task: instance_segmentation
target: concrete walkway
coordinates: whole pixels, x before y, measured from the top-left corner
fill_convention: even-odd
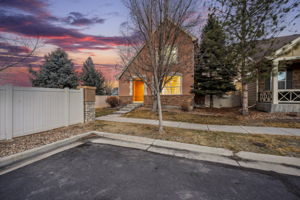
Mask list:
[[[282,128],[270,127],[248,126],[243,126],[221,125],[217,125],[199,124],[182,122],[172,121],[163,121],[163,125],[167,127],[171,127],[187,129],[202,130],[207,131],[211,131],[230,132],[234,133],[257,134],[264,134],[279,135],[283,135],[300,136],[300,129],[292,128]],[[117,122],[124,122],[141,124],[158,125],[158,120],[154,120],[137,118],[133,118],[121,117],[121,115],[111,114],[113,115],[108,115],[96,118],[98,120],[110,121]]]

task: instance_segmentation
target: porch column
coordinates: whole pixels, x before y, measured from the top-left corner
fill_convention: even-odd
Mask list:
[[[272,104],[278,104],[278,69],[279,61],[274,60],[273,62],[272,77]]]

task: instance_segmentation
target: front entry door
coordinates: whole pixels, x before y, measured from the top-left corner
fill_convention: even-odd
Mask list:
[[[144,82],[140,80],[134,80],[133,83],[133,101],[136,102],[143,102],[144,100]]]

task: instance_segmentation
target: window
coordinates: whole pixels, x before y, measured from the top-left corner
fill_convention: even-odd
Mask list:
[[[170,63],[177,63],[178,53],[177,47],[173,47],[172,51],[170,46],[169,48],[168,46],[167,53],[167,59],[170,54],[169,60],[170,58]]]
[[[181,93],[181,85],[182,79],[181,81],[181,76],[173,76],[170,81],[166,84],[162,91],[162,95],[180,95]],[[166,78],[169,79],[169,78],[170,77]]]
[[[289,70],[289,69],[285,71],[279,71],[278,74],[278,89],[292,89],[292,70]],[[269,90],[272,89],[272,75],[265,80],[265,90]]]
[[[282,72],[278,72],[278,89],[286,89],[286,71],[280,71]]]
[[[165,55],[165,62],[163,63],[166,63],[168,58],[169,58],[169,64],[172,64],[177,63],[178,55],[178,51],[177,47],[173,46],[172,50],[171,47],[172,46],[166,46],[165,53],[164,51]],[[158,62],[158,54],[156,51],[156,57]]]

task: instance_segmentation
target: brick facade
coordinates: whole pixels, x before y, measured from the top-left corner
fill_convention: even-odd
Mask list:
[[[195,95],[161,95],[161,100],[162,106],[170,106],[179,107],[181,106],[185,103],[187,103],[191,105],[193,104],[194,96]],[[144,96],[144,105],[148,107],[151,107],[153,103],[154,97],[151,95],[148,95]],[[125,105],[131,103],[132,103],[133,96],[120,96],[121,104]]]
[[[161,95],[163,105],[177,106],[181,106],[185,101],[193,102],[194,95],[191,92],[194,82],[194,76],[195,54],[195,48],[197,48],[197,42],[191,36],[186,33],[182,31],[179,36],[178,41],[179,41],[176,45],[178,52],[178,63],[172,68],[176,70],[177,75],[180,75],[182,79],[181,84],[182,84],[181,89],[181,95]],[[123,104],[132,103],[133,99],[132,92],[132,85],[128,71],[131,69],[129,68],[139,66],[135,63],[138,62],[134,60],[128,67],[126,71],[123,73],[119,79],[119,97]],[[144,98],[144,105],[150,106],[153,102],[151,94],[153,94],[149,87],[144,86],[146,91]],[[139,55],[134,59],[143,59],[143,55],[146,55],[146,50],[143,49]],[[146,76],[153,77],[150,73],[144,75]]]

